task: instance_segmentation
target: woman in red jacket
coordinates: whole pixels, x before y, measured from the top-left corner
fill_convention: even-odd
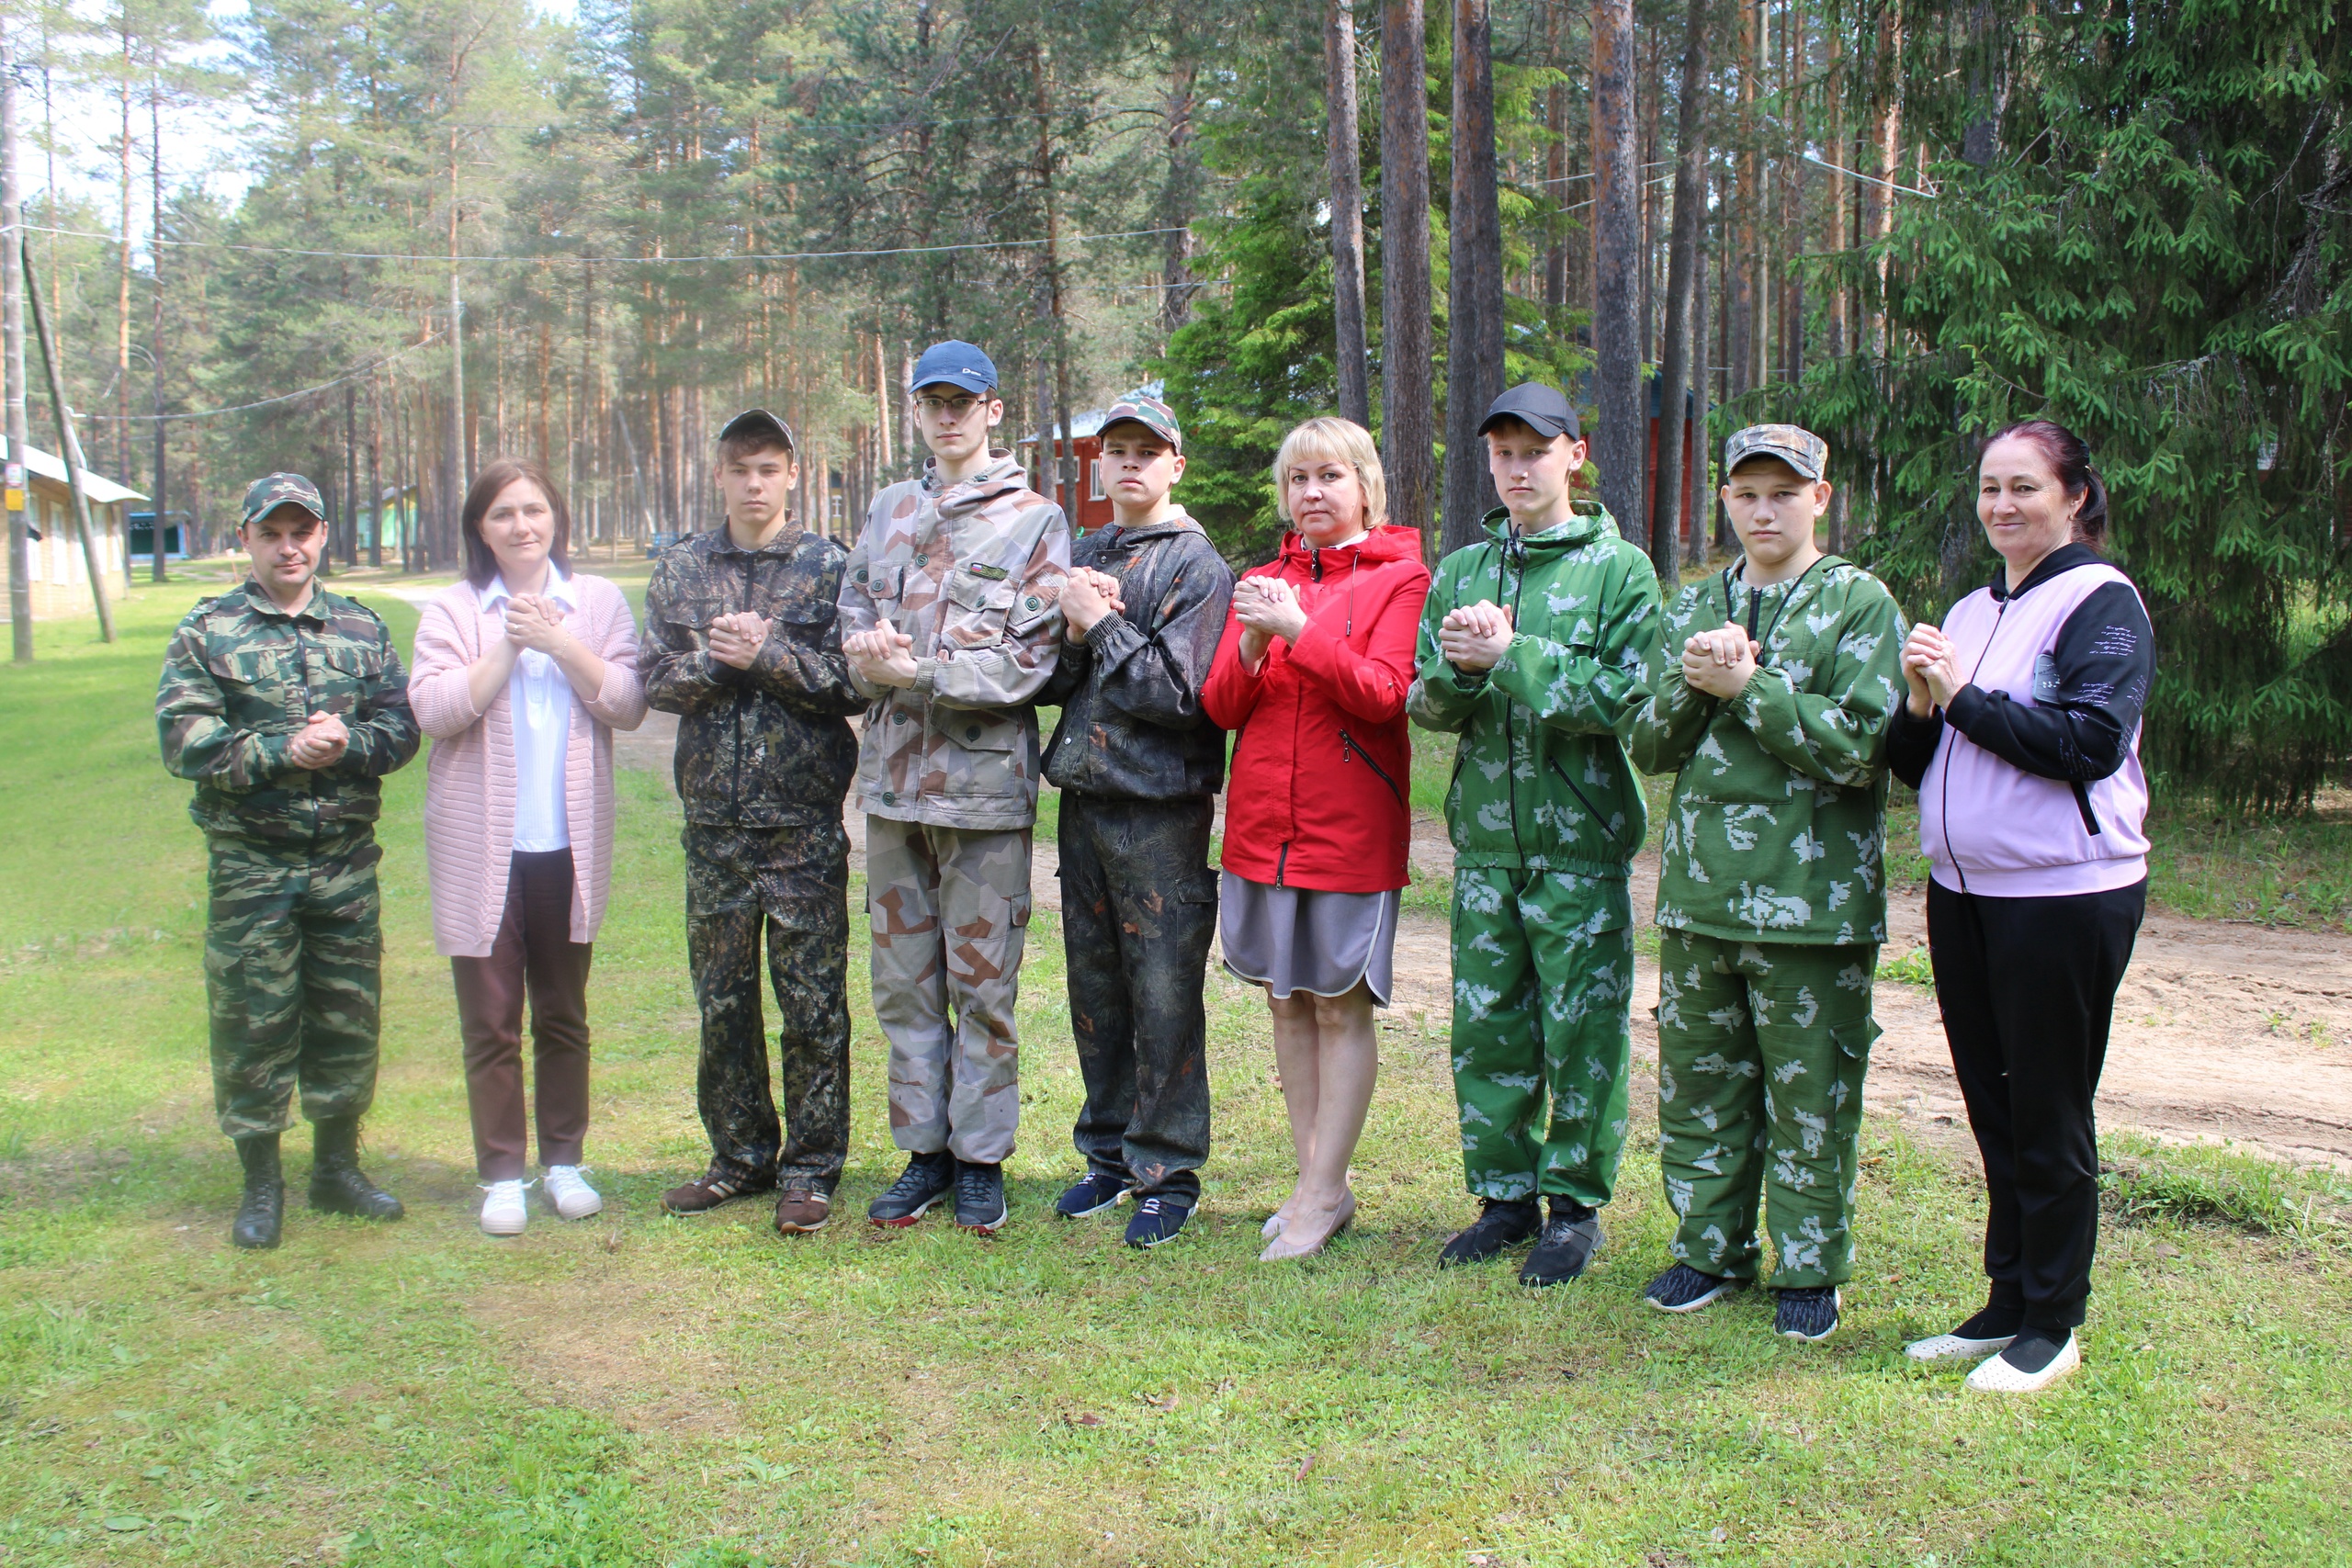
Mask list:
[[[1220,935],[1228,970],[1268,989],[1276,1055],[1300,1171],[1295,1190],[1266,1225],[1265,1260],[1310,1256],[1351,1219],[1356,1204],[1346,1174],[1367,1113],[1378,1066],[1372,1010],[1387,1002],[1400,895],[1407,879],[1409,744],[1403,705],[1413,676],[1416,631],[1430,582],[1417,531],[1386,525],[1384,476],[1371,434],[1348,420],[1320,417],[1302,423],[1284,439],[1272,468],[1282,516],[1294,526],[1276,558],[1242,575],[1202,698],[1210,721],[1236,732],[1224,833]]]

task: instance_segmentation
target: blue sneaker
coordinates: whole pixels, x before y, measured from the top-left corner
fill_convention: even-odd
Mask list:
[[[1192,1213],[1192,1205],[1178,1199],[1162,1195],[1152,1195],[1140,1200],[1125,1233],[1125,1245],[1139,1249],[1149,1248],[1175,1239]]]
[[[1064,1192],[1057,1201],[1055,1211],[1062,1217],[1071,1219],[1087,1217],[1114,1207],[1127,1196],[1131,1188],[1122,1176],[1090,1168],[1087,1174]]]

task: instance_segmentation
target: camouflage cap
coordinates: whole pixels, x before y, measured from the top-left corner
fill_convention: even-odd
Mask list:
[[[307,477],[288,472],[276,472],[254,481],[244,494],[240,525],[251,524],[283,504],[291,503],[301,507],[322,521],[325,520],[327,510],[317,488]]]
[[[781,417],[763,408],[755,407],[734,416],[718,431],[718,441],[721,446],[739,437],[755,437],[766,442],[780,442],[784,448],[797,456],[797,441],[789,424]]]
[[[1826,442],[1815,434],[1791,423],[1757,424],[1738,430],[1727,439],[1724,450],[1724,469],[1726,476],[1749,458],[1766,456],[1784,462],[1803,477],[1815,480],[1825,479],[1829,453]]]
[[[1116,423],[1128,422],[1139,423],[1165,440],[1181,454],[1182,448],[1182,432],[1177,417],[1164,401],[1138,389],[1124,395],[1106,412],[1099,429],[1106,433]]]

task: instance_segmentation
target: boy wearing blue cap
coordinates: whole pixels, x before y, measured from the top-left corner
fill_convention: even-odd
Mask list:
[[[1060,508],[1028,488],[1015,457],[989,440],[1004,413],[993,365],[974,344],[953,341],[932,345],[919,360],[910,384],[929,457],[922,478],[888,486],[875,496],[842,582],[839,609],[853,680],[867,700],[855,794],[867,817],[867,873],[874,1012],[890,1043],[889,1098],[894,1141],[910,1156],[905,1173],[868,1211],[876,1224],[909,1225],[952,1190],[957,1224],[989,1233],[1005,1220],[1001,1164],[1012,1149],[1019,1111],[1016,982],[1029,916],[1032,831],[1040,784],[1035,701],[1057,665],[1064,627],[1059,598],[1070,564],[1070,533]]]

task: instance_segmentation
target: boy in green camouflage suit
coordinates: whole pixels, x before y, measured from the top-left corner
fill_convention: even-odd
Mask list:
[[[1480,1219],[1448,1241],[1440,1266],[1476,1263],[1536,1237],[1519,1279],[1535,1288],[1576,1279],[1603,1239],[1596,1212],[1610,1201],[1625,1136],[1634,964],[1628,871],[1646,829],[1646,803],[1616,731],[1648,697],[1643,669],[1657,637],[1658,587],[1647,557],[1598,504],[1572,500],[1570,487],[1587,455],[1574,411],[1557,389],[1532,383],[1503,392],[1480,428],[1502,507],[1484,519],[1492,540],[1456,550],[1440,564],[1426,605],[1408,711],[1418,724],[1460,736],[1445,810],[1454,852],[1453,1060],[1467,1189],[1483,1202]]]
[[[421,742],[401,664],[383,622],[363,604],[317,587],[314,578],[328,536],[320,493],[304,477],[279,472],[249,488],[237,536],[251,557],[252,574],[237,590],[200,601],[177,626],[164,664],[156,704],[163,758],[171,773],[197,784],[190,816],[208,836],[209,903],[204,955],[216,1110],[223,1132],[236,1143],[246,1180],[231,1238],[239,1247],[275,1247],[280,1240],[284,1195],[279,1144],[298,1086],[316,1138],[309,1200],[314,1209],[390,1221],[403,1208],[357,1167],[358,1122],[371,1105],[378,1068],[380,934],[375,838],[381,778],[412,760]]]
[[[1826,442],[1793,425],[1762,425],[1740,431],[1726,443],[1724,501],[1746,552],[1741,562],[1685,587],[1666,615],[1666,637],[1648,675],[1655,694],[1631,728],[1631,755],[1647,772],[1678,773],[1662,846],[1657,922],[1662,929],[1658,1010],[1660,1150],[1665,1193],[1679,1222],[1668,1249],[1676,1262],[1646,1288],[1646,1300],[1664,1312],[1696,1311],[1755,1278],[1759,1187],[1775,1252],[1776,1333],[1814,1342],[1832,1334],[1853,1258],[1850,1227],[1864,1070],[1874,1037],[1871,987],[1883,929],[1884,730],[1904,693],[1901,615],[1889,592],[1870,573],[1815,547],[1814,526],[1829,503]]]

